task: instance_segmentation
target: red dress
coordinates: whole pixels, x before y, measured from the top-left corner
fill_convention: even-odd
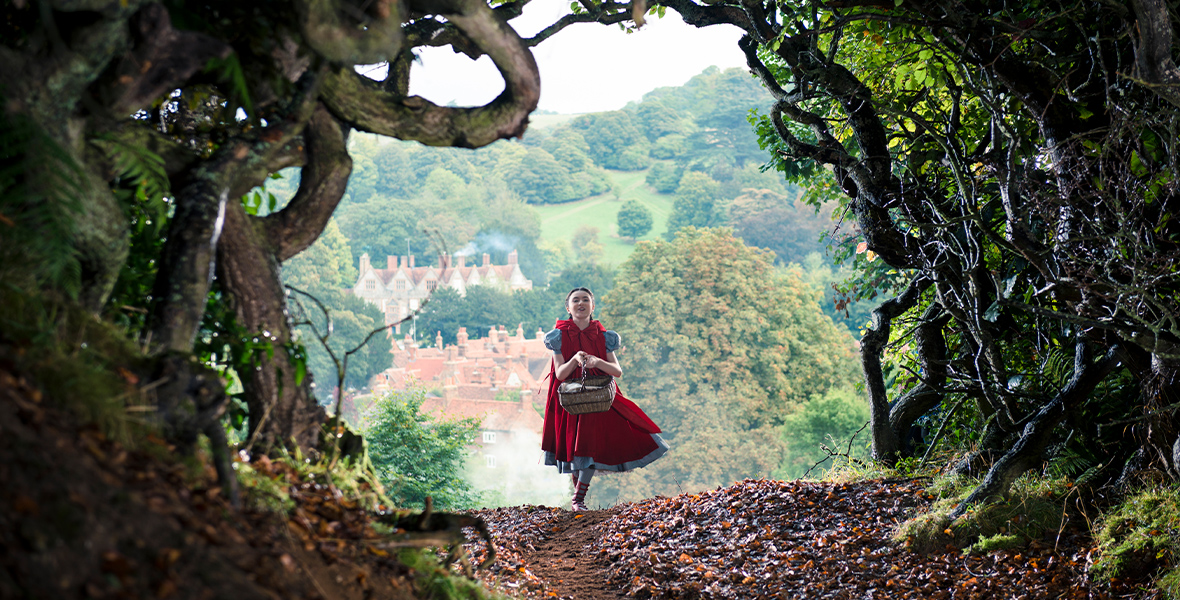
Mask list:
[[[605,412],[577,415],[571,415],[561,407],[557,391],[559,383],[551,363],[550,382],[545,414],[542,444],[546,464],[557,466],[562,473],[589,468],[611,471],[625,471],[645,466],[663,455],[669,449],[659,435],[660,430],[637,405],[623,396],[616,386],[616,395],[611,409]],[[607,358],[605,331],[598,321],[591,321],[587,329],[579,330],[572,320],[557,320],[555,328],[561,332],[561,352],[566,362],[581,350],[603,359]],[[578,368],[571,377],[580,377],[582,369]],[[604,374],[596,369],[588,369],[589,374]]]

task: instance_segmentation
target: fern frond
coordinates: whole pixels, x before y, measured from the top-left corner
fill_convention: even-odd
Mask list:
[[[73,156],[26,115],[0,112],[0,217],[0,277],[28,286],[57,289],[76,299],[81,287],[81,263],[73,243],[77,217],[82,211],[84,173]]]
[[[169,206],[166,199],[170,194],[170,182],[165,167],[165,161],[161,156],[142,146],[130,144],[110,134],[103,134],[89,141],[96,147],[113,163],[121,181],[117,182],[121,187],[131,190],[130,194],[115,194],[126,204],[139,204],[141,209],[149,216],[154,226],[154,232],[158,234],[167,220]]]
[[[1074,365],[1074,355],[1057,346],[1049,347],[1041,366],[1041,377],[1053,385],[1056,390],[1062,389],[1073,375]]]

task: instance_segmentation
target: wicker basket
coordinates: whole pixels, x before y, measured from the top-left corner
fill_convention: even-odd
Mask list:
[[[603,412],[609,410],[614,400],[616,385],[612,376],[608,375],[587,375],[584,368],[581,379],[562,382],[558,388],[561,406],[570,414],[585,414]]]

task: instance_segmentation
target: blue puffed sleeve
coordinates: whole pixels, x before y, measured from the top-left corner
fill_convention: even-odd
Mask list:
[[[562,338],[561,331],[557,329],[553,329],[544,335],[543,342],[545,347],[554,352],[561,352],[561,342]]]
[[[617,350],[621,347],[621,336],[615,331],[608,330],[604,332],[604,340],[607,352],[613,352]]]

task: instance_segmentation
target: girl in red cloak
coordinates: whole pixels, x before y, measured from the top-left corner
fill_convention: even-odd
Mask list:
[[[632,402],[623,396],[616,386],[616,394],[611,409],[605,412],[576,415],[571,415],[561,407],[557,389],[561,382],[571,377],[580,377],[582,367],[590,374],[606,374],[618,378],[623,374],[614,352],[622,342],[617,332],[605,330],[599,322],[591,318],[594,305],[593,295],[588,288],[576,288],[567,295],[566,309],[570,316],[569,320],[557,320],[555,328],[544,336],[544,343],[553,353],[549,389],[544,422],[542,445],[546,464],[556,466],[561,473],[570,473],[575,489],[572,504],[573,511],[586,510],[585,497],[591,480],[597,470],[622,472],[646,466],[664,454],[669,448],[659,435],[661,430]]]

